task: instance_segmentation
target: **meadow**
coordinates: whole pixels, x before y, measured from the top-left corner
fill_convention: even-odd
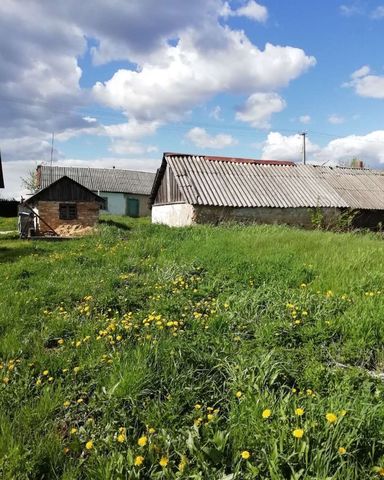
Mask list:
[[[175,229],[121,217],[104,217],[95,236],[60,242],[22,241],[10,236],[0,240],[0,477],[5,480],[54,479],[206,479],[210,480],[263,479],[362,480],[384,478],[384,242],[377,234],[306,231],[280,226],[205,226]],[[12,222],[0,222],[7,231]]]

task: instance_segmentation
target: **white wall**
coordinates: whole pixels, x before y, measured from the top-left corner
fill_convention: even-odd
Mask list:
[[[127,198],[136,198],[139,202],[139,216],[150,216],[149,201],[149,196],[145,195],[133,194],[128,194],[122,193],[95,191],[95,193],[104,198],[108,198],[108,210],[102,210],[103,213],[108,213],[118,215],[126,215],[127,209]]]
[[[166,205],[152,205],[152,223],[161,224],[165,224],[169,226],[179,227],[191,225],[193,224],[193,219],[194,209],[192,205],[188,204],[170,204]]]

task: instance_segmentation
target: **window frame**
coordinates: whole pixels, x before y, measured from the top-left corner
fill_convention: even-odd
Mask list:
[[[76,220],[78,217],[77,204],[75,203],[59,203],[59,219],[62,220]]]

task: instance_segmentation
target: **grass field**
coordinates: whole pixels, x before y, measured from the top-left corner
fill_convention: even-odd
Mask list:
[[[48,479],[264,479],[363,480],[384,477],[384,386],[379,374],[384,371],[384,245],[382,239],[372,234],[339,234],[266,226],[243,227],[233,226],[172,229],[114,216],[101,223],[98,235],[64,242],[43,242],[0,239],[0,477],[7,480]]]

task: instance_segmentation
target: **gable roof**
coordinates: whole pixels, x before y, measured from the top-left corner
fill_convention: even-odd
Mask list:
[[[92,201],[99,202],[103,204],[104,200],[87,188],[67,176],[64,176],[42,189],[32,196],[25,200],[25,204],[32,204],[39,200],[56,201]]]
[[[270,163],[262,161],[241,161],[241,159],[217,158],[213,159],[209,157],[177,154],[164,154],[162,165],[158,173],[151,197],[153,202],[167,166],[171,169],[179,189],[186,202],[195,205],[239,207],[277,207],[281,208],[298,207],[334,207],[360,209],[384,209],[384,172],[362,169],[305,165],[296,165],[291,162],[283,164],[274,162]]]
[[[39,165],[38,168],[39,183],[41,188],[44,188],[61,177],[66,176],[74,180],[94,192],[110,192],[149,195],[151,191],[155,177],[155,173],[120,169],[108,169],[81,167],[65,167],[57,166]]]

